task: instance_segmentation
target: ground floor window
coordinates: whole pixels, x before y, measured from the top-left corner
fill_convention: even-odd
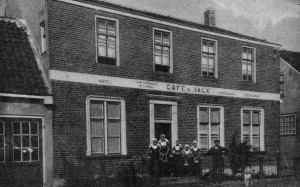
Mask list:
[[[242,107],[242,115],[241,134],[241,141],[245,140],[243,139],[248,139],[253,149],[253,150],[262,151],[264,150],[264,113],[263,109],[257,108],[248,107],[244,107],[243,109]]]
[[[281,115],[280,120],[280,135],[296,135],[296,115],[294,114],[290,114],[288,115]]]
[[[166,101],[152,100],[150,102],[150,145],[152,142],[153,138],[157,138],[159,140],[161,134],[165,134],[166,138],[170,141],[173,147],[178,137],[177,112],[177,102]]]
[[[199,105],[197,109],[198,116],[197,131],[198,140],[201,151],[208,151],[214,144],[214,140],[220,140],[220,145],[224,147],[224,110],[222,106]]]
[[[87,151],[87,155],[98,154],[106,154],[104,155],[113,154],[126,154],[126,133],[125,110],[125,102],[122,98],[102,97],[92,96],[94,97],[88,97],[87,102],[87,144],[88,148]]]

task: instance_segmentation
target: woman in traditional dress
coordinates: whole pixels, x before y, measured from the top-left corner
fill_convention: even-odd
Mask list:
[[[183,157],[183,148],[178,139],[176,142],[176,144],[172,149],[172,159],[171,164],[172,168],[173,176],[179,176],[182,170],[184,162]]]
[[[161,175],[162,177],[169,176],[169,156],[170,148],[169,141],[166,139],[164,134],[162,134],[158,143],[159,143],[160,147],[160,167]]]
[[[184,175],[187,176],[191,175],[191,167],[193,160],[192,154],[191,153],[190,148],[188,144],[185,144],[184,151],[183,150],[184,166]]]
[[[160,150],[160,146],[159,146],[156,138],[153,139],[153,144],[149,146],[149,154],[148,152],[149,160],[149,173],[151,177],[154,177],[154,175],[158,175],[159,171],[159,166]]]
[[[197,141],[193,141],[192,147],[191,149],[191,153],[193,158],[192,167],[191,165],[192,171],[192,175],[195,176],[199,176],[200,172],[200,159],[201,153],[199,147],[198,149]]]

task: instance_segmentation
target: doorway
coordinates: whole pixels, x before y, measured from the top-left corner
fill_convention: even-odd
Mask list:
[[[165,134],[166,139],[169,140],[170,144],[172,141],[171,127],[171,123],[155,123],[155,137],[158,141],[160,139],[160,135],[163,134]]]

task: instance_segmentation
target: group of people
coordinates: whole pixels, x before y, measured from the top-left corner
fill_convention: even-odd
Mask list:
[[[219,140],[214,141],[215,145],[205,153],[201,153],[200,149],[198,147],[197,141],[193,141],[191,146],[186,143],[183,147],[177,139],[176,144],[172,149],[169,142],[166,138],[164,134],[162,134],[159,141],[154,137],[153,142],[149,149],[149,172],[150,176],[158,176],[163,177],[172,175],[173,176],[200,176],[200,167],[201,161],[204,156],[212,156],[213,159],[212,172],[213,177],[217,180],[221,177],[221,173],[223,173],[224,167],[224,160],[223,155],[229,152],[227,149],[219,145]]]

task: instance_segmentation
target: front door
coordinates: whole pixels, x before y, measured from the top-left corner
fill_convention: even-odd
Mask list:
[[[0,186],[42,186],[43,182],[42,139],[42,123],[41,119],[17,118],[6,118],[0,117],[0,182]]]

